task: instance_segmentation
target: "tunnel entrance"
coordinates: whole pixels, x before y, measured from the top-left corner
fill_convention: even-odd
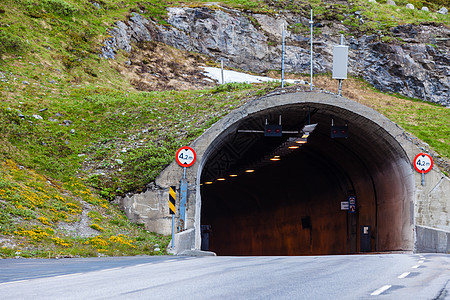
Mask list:
[[[213,251],[220,255],[298,255],[343,254],[376,251],[404,250],[409,246],[410,232],[404,233],[413,223],[408,177],[411,169],[408,157],[394,137],[376,123],[345,108],[319,103],[299,103],[273,107],[257,112],[239,120],[222,133],[209,146],[200,179],[202,239],[202,249]],[[279,124],[281,119],[283,133],[281,137],[264,136],[265,124]],[[304,136],[302,129],[307,124],[317,124],[315,130],[295,149],[289,141]],[[331,125],[348,125],[348,138],[331,138]],[[345,209],[350,199],[355,201],[354,212]]]

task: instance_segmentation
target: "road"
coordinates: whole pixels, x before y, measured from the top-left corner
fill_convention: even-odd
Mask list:
[[[0,260],[0,294],[2,299],[450,299],[450,255],[438,254],[373,254],[367,255],[272,257],[177,257],[173,256],[157,257],[134,257],[67,259],[6,259]]]

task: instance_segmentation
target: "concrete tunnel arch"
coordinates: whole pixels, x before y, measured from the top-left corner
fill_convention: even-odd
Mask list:
[[[185,221],[176,216],[178,230],[175,236],[173,253],[202,249],[202,225],[212,225],[212,231],[209,249],[221,254],[251,255],[338,254],[360,252],[365,244],[364,251],[377,251],[414,250],[424,244],[425,236],[417,236],[416,226],[431,226],[445,230],[448,226],[446,211],[448,206],[445,200],[449,180],[436,168],[427,174],[427,185],[421,185],[420,174],[414,171],[411,162],[421,150],[415,144],[415,139],[386,117],[363,105],[336,95],[320,91],[291,93],[277,92],[253,100],[229,113],[208,129],[190,145],[197,152],[197,161],[186,171],[188,187]],[[216,195],[228,194],[227,201],[222,200],[216,201],[205,193],[206,187],[202,184],[208,176],[243,167],[252,162],[254,157],[261,158],[284,141],[279,139],[265,140],[260,136],[243,136],[238,134],[239,129],[262,127],[266,118],[272,124],[277,122],[280,114],[284,130],[298,129],[306,123],[307,116],[311,115],[311,123],[319,123],[298,155],[288,155],[278,162],[280,167],[260,166],[262,172],[255,173],[256,177],[266,174],[255,181],[250,180],[241,186],[237,185],[216,191]],[[147,229],[163,234],[170,234],[172,218],[168,211],[169,186],[179,185],[184,172],[174,160],[148,187],[145,192],[125,197],[119,202],[127,216],[135,222],[145,224]],[[331,139],[329,135],[332,118],[337,126],[348,122],[350,135],[348,139]],[[357,197],[358,215],[350,217],[340,210],[340,203],[350,196]],[[213,225],[214,213],[208,213],[208,205],[221,201],[223,205],[212,209],[223,211],[227,218],[215,215],[229,224],[240,224],[234,227]],[[237,217],[242,213],[233,208],[238,207],[243,211],[260,211],[259,216]],[[370,227],[369,242],[360,240],[362,227]],[[233,190],[240,190],[249,197],[239,197],[228,193]],[[249,229],[260,220],[265,220],[260,230]],[[269,201],[281,192],[283,201]],[[269,183],[283,188],[268,190]],[[303,187],[301,198],[297,197],[298,187]],[[310,211],[297,204],[310,205]],[[245,177],[239,177],[238,183],[244,183]],[[232,250],[228,245],[240,245]],[[298,172],[299,168],[312,171]],[[240,201],[232,204],[232,198]],[[223,245],[218,245],[216,241],[222,241]],[[177,197],[177,208],[180,201]],[[250,199],[257,205],[251,204]]]
[[[274,95],[256,99],[237,109],[214,125],[192,144],[198,155],[198,167],[192,179],[196,179],[195,215],[192,223],[195,229],[195,247],[213,251],[220,255],[292,255],[315,254],[341,254],[361,252],[363,242],[367,251],[381,251],[412,250],[414,246],[414,213],[413,208],[415,184],[411,163],[413,152],[403,130],[394,123],[372,109],[342,97],[320,92],[299,92]],[[287,155],[275,164],[262,164],[253,175],[241,173],[239,177],[208,185],[203,183],[256,164],[286,139],[265,137],[261,134],[250,134],[238,133],[239,129],[262,129],[266,119],[271,123],[277,123],[281,114],[283,130],[295,130],[310,122],[319,124],[310,136],[307,144]],[[337,125],[349,124],[350,137],[346,139],[330,139],[331,120]],[[355,196],[357,200],[357,214],[341,211],[340,204],[350,196]],[[208,228],[199,225],[210,225],[209,244],[201,246],[201,232]],[[369,247],[362,239],[364,227],[370,227]]]

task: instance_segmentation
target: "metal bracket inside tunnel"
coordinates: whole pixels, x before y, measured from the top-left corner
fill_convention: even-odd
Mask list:
[[[280,157],[290,154],[293,150],[299,148],[301,144],[306,144],[308,136],[314,131],[318,124],[309,124],[304,126],[297,136],[289,137],[286,141],[282,143],[270,153],[259,160],[251,164],[250,165],[252,169],[263,166],[269,163],[269,161],[279,160]]]

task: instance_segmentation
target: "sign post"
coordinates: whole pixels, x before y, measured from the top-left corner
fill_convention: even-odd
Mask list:
[[[182,231],[186,229],[186,215],[187,193],[187,187],[186,168],[191,166],[195,163],[196,157],[196,153],[191,147],[185,146],[179,149],[176,154],[176,160],[179,165],[183,168],[183,177],[180,183],[180,205],[179,212],[180,210],[178,230]]]
[[[421,184],[424,185],[424,174],[430,172],[433,166],[433,161],[432,157],[428,154],[424,153],[420,153],[415,156],[413,163],[413,165],[416,171],[422,174],[422,177]]]

